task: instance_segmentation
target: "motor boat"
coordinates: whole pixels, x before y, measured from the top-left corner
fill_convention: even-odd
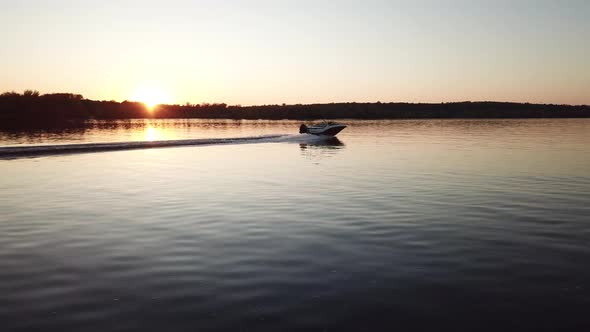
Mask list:
[[[346,126],[338,123],[329,121],[319,123],[308,126],[304,125],[306,124],[301,124],[299,131],[301,133],[306,133],[316,135],[330,136],[334,136],[344,129]]]

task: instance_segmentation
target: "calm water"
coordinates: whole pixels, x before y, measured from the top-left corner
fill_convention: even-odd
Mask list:
[[[589,331],[590,325],[590,120],[344,121],[349,124],[336,141],[324,141],[297,135],[298,122],[214,121],[166,121],[95,122],[86,129],[44,132],[0,133],[0,146],[252,136],[286,134],[279,139],[245,143],[0,159],[0,326],[2,331],[194,331],[201,330],[268,331],[303,328],[320,331],[419,330],[556,330]]]

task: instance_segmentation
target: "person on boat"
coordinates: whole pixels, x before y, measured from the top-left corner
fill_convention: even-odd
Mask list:
[[[299,129],[299,133],[307,133],[308,131],[308,127],[304,124],[302,123]]]

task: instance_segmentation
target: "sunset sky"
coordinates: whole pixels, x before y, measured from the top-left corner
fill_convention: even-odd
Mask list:
[[[83,94],[86,98],[117,101],[151,98],[157,102],[180,103],[222,102],[233,104],[315,103],[353,101],[390,101],[431,102],[477,100],[580,104],[590,104],[590,0],[548,1],[392,1],[231,1],[225,0],[110,1],[22,0],[0,2],[0,91],[35,89],[42,93],[70,92]]]

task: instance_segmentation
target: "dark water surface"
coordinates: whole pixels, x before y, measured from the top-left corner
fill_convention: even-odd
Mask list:
[[[270,135],[272,140],[124,151],[31,156],[0,161],[0,331],[278,331],[297,328],[321,331],[491,330],[495,331],[590,330],[590,120],[501,120],[351,121],[335,142],[296,135],[298,122],[244,121],[141,121],[92,123],[88,128],[60,131],[0,133],[0,146],[234,137]]]

